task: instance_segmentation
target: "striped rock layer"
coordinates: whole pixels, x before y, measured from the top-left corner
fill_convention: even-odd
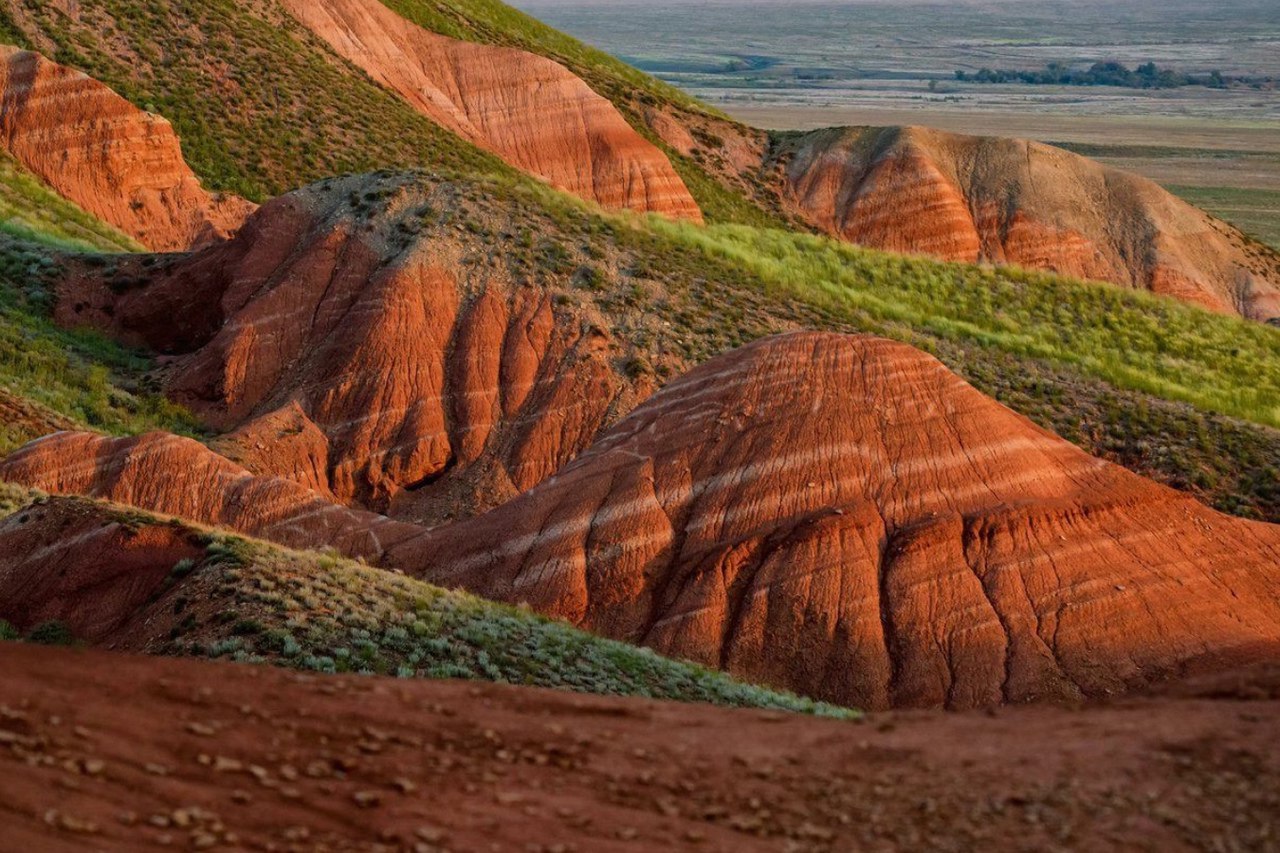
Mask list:
[[[412,520],[434,522],[490,508],[543,480],[588,446],[605,426],[651,391],[652,379],[626,376],[609,333],[574,306],[556,304],[550,290],[469,268],[463,245],[425,232],[421,210],[439,210],[448,202],[411,175],[378,181],[352,177],[282,197],[263,207],[234,240],[167,264],[120,264],[129,288],[91,268],[63,285],[57,310],[60,322],[93,325],[172,357],[166,370],[167,394],[226,435],[217,449],[258,474],[287,476],[331,499]],[[375,213],[362,205],[370,188],[386,196]]]
[[[1186,669],[1272,658],[1280,651],[1280,528],[1222,516],[1180,494],[1088,455],[980,394],[931,357],[904,345],[873,339],[806,333],[765,340],[713,360],[663,389],[551,480],[492,512],[393,546],[386,562],[441,584],[460,585],[489,598],[518,602],[592,630],[803,693],[860,707],[919,706],[973,707],[995,703],[1102,695]]]
[[[65,431],[32,442],[0,463],[0,479],[54,494],[84,496],[223,527],[297,548],[332,547],[354,558],[379,558],[389,544],[421,532],[418,528],[363,511],[347,508],[284,477],[257,476],[192,439],[160,432],[127,438],[111,438],[85,432]]]
[[[533,53],[460,41],[433,33],[405,20],[377,0],[281,0],[295,18],[342,55],[436,123],[552,185],[612,209],[627,209],[701,221],[701,211],[665,155],[633,129],[616,108],[563,66]]]
[[[255,206],[243,199],[206,192],[183,158],[178,138],[166,120],[138,109],[104,85],[75,70],[56,64],[33,52],[0,45],[0,145],[59,194],[155,251],[179,251],[212,243],[236,231]]]
[[[325,546],[493,599],[524,604],[590,630],[810,695],[860,707],[970,707],[1044,699],[1071,700],[1142,688],[1168,676],[1275,659],[1280,650],[1280,528],[1222,516],[1189,498],[1087,455],[981,395],[929,356],[904,345],[876,339],[805,333],[767,339],[707,363],[664,388],[548,481],[485,515],[430,530],[347,509],[288,480],[255,476],[192,441],[159,435],[114,440],[67,432],[38,441],[0,465],[0,478],[57,493],[82,494],[234,528],[291,545]]]
[[[926,254],[953,261],[1013,264],[1149,290],[1218,311],[1264,321],[1280,317],[1280,258],[1264,247],[1249,244],[1239,232],[1175,197],[1152,182],[1052,146],[1016,139],[965,136],[919,127],[896,128],[844,128],[812,132],[788,143],[776,155],[785,165],[783,193],[789,206],[819,227],[846,240],[879,249]]]

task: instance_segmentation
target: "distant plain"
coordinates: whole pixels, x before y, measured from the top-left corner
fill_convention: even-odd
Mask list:
[[[922,124],[965,133],[1019,136],[1055,143],[1146,176],[1274,246],[1280,246],[1280,89],[1275,84],[1217,90],[1198,86],[1152,90],[1113,87],[962,83],[954,74],[987,68],[1037,70],[1054,61],[1082,68],[1096,61],[1117,61],[1133,67],[1145,62],[1191,74],[1222,73],[1280,80],[1280,3],[1264,0],[1102,2],[1098,0],[961,0],[947,4],[918,0],[516,0],[519,7],[685,89],[747,123],[780,131],[838,125]]]

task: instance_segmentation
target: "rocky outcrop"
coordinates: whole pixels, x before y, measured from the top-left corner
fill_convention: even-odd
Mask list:
[[[390,549],[387,564],[495,599],[522,603],[580,626],[769,683],[858,707],[921,706],[967,707],[1118,692],[1183,670],[1262,659],[1280,652],[1280,528],[1233,519],[1079,450],[981,395],[932,358],[907,346],[880,340],[807,333],[765,340],[704,364],[660,392],[549,481],[485,516],[430,532]]]
[[[418,528],[337,504],[282,477],[258,477],[193,440],[163,433],[116,439],[80,432],[62,432],[37,440],[0,463],[0,479],[53,494],[85,496],[232,529],[294,547],[307,548],[332,547],[352,557],[379,559],[388,545],[420,532]],[[14,544],[13,554],[28,554],[26,550]],[[24,559],[38,560],[37,548]]]
[[[286,476],[326,497],[411,520],[433,522],[490,508],[543,480],[589,445],[601,429],[651,391],[652,379],[626,375],[624,354],[604,326],[573,305],[559,304],[548,289],[475,266],[471,249],[423,216],[446,205],[434,186],[405,175],[385,179],[349,178],[287,196],[265,205],[236,239],[198,254],[157,264],[141,259],[122,263],[113,278],[92,267],[64,282],[56,311],[62,323],[93,325],[168,355],[167,392],[218,430],[233,431],[218,447],[257,474]]]
[[[593,92],[586,83],[552,60],[522,51],[463,42],[430,32],[400,17],[377,0],[281,0],[293,16],[342,55],[435,122],[519,168],[560,188],[610,208],[650,212],[701,221],[700,209],[663,153],[637,133],[609,101]]]
[[[924,128],[848,128],[819,131],[788,139],[772,155],[786,167],[783,191],[786,203],[814,225],[851,242],[891,251],[928,254],[948,260],[1018,265],[1150,290],[1214,310],[1260,320],[1280,317],[1280,257],[1258,246],[1249,247],[1238,232],[1142,178],[1047,145],[1016,139],[962,136]]]
[[[241,198],[206,192],[183,158],[177,136],[167,121],[135,107],[104,85],[75,70],[56,64],[33,52],[0,45],[0,144],[27,168],[64,197],[156,251],[176,251],[209,244],[237,230],[254,206]]]

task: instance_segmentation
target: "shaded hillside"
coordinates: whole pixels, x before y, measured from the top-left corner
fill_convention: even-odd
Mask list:
[[[465,851],[564,845],[586,850],[777,851],[825,853],[854,844],[880,850],[951,851],[958,845],[1003,852],[1068,844],[1092,850],[1114,847],[1196,848],[1206,836],[1238,848],[1265,847],[1280,788],[1275,674],[1199,686],[1178,696],[1079,710],[1040,708],[981,715],[875,717],[862,726],[775,713],[557,694],[524,688],[345,677],[301,678],[277,671],[4,644],[0,649],[7,690],[0,754],[0,795],[6,803],[0,832],[24,849],[135,851],[168,836],[173,844],[373,849],[374,844]]]
[[[58,498],[37,500],[0,519],[0,617],[25,636],[46,624],[94,645],[139,652],[272,663],[301,670],[398,674],[402,677],[465,678],[562,688],[581,692],[634,695],[849,716],[850,712],[740,683],[697,666],[665,660],[649,652],[591,636],[546,619],[331,556],[287,551],[261,543],[229,538],[100,503]]]
[[[197,428],[193,419],[158,393],[158,388],[145,377],[155,363],[149,355],[121,346],[94,332],[58,327],[49,316],[50,298],[43,286],[64,257],[47,244],[20,242],[0,237],[0,414],[0,454],[6,454],[21,445],[57,429],[75,428],[122,432],[162,429],[191,433]],[[80,234],[86,240],[94,232],[81,229],[79,216],[69,220],[59,219],[60,205],[43,207],[36,235],[48,240],[50,234]]]
[[[1013,264],[1150,290],[1217,311],[1262,320],[1280,317],[1280,257],[1144,179],[1099,164],[1055,147],[1020,140],[964,136],[921,128],[835,129],[792,136],[771,153],[785,168],[787,201],[823,230],[858,244],[896,251],[922,253],[954,261]]]
[[[179,143],[170,125],[158,116],[141,111],[103,85],[70,68],[60,66],[31,51],[0,46],[0,93],[4,104],[0,114],[0,144],[27,169],[37,175],[62,196],[157,252],[183,250],[215,242],[235,232],[254,206],[237,197],[207,194],[184,160]]]

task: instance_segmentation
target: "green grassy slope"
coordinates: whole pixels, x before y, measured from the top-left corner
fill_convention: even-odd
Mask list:
[[[1280,252],[1280,190],[1170,185],[1167,189],[1185,200],[1234,225],[1245,233]]]
[[[116,434],[130,434],[159,428],[193,435],[198,430],[193,418],[148,387],[145,376],[152,367],[151,359],[91,332],[61,329],[48,316],[47,276],[56,266],[56,250],[47,244],[20,242],[0,236],[0,404],[6,396],[20,398],[27,412],[0,420],[0,457],[47,432],[55,425],[75,426]]]
[[[292,551],[261,542],[189,529],[190,535],[206,544],[203,559],[176,564],[165,588],[144,609],[149,652],[173,656],[219,658],[321,672],[350,672],[418,677],[471,679],[612,695],[633,696],[851,717],[852,711],[745,683],[706,668],[661,657],[651,651],[604,639],[527,611],[491,602],[333,556]],[[80,499],[58,498],[84,511],[135,529],[171,524],[143,513]],[[24,507],[32,494],[0,485],[0,519]]]
[[[901,323],[931,336],[965,342],[1071,366],[1120,388],[1143,392],[1274,427],[1280,427],[1280,333],[1261,324],[1214,314],[1177,301],[1137,291],[1011,268],[987,269],[867,250],[825,238],[736,226],[712,226],[703,230],[655,219],[648,226],[667,237],[750,270],[782,297],[795,297],[851,315]]]
[[[143,247],[131,238],[56,194],[5,152],[0,151],[0,232],[17,238],[77,251],[143,251]]]

